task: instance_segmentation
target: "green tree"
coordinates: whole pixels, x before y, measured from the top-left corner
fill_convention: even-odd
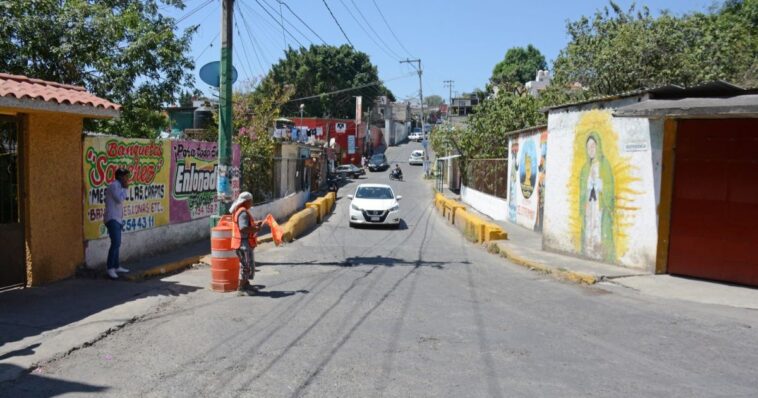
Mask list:
[[[86,127],[109,133],[127,136],[154,137],[157,131],[167,126],[168,122],[159,112],[162,105],[174,102],[182,86],[192,85],[191,71],[195,64],[188,55],[192,35],[197,28],[193,26],[177,34],[175,20],[161,15],[159,3],[183,9],[185,4],[180,0],[73,0],[69,1],[49,0],[29,1],[0,1],[0,71],[69,84],[84,86],[88,91],[123,105],[121,117],[117,120],[94,122]]]
[[[521,86],[535,77],[537,71],[548,68],[545,58],[541,52],[530,43],[526,48],[522,47],[514,47],[507,50],[504,59],[495,65],[490,80],[491,85],[504,85],[509,89]]]
[[[438,106],[444,102],[443,98],[441,96],[437,95],[430,95],[425,97],[424,98],[424,102],[426,106]]]
[[[274,174],[274,157],[277,144],[271,133],[276,119],[280,117],[282,108],[294,93],[294,89],[291,85],[281,86],[269,82],[269,91],[265,92],[254,90],[255,83],[251,81],[243,84],[241,89],[233,94],[233,129],[241,148],[243,170],[241,188],[252,193],[255,203],[271,200]]]
[[[666,12],[654,18],[645,6],[638,10],[633,4],[626,12],[613,2],[590,18],[584,17],[567,25],[570,42],[554,62],[554,83],[563,84],[579,82],[594,95],[607,95],[632,90],[670,84],[689,86],[712,80],[720,79],[742,84],[754,84],[758,61],[758,26],[756,19],[758,0],[732,0],[708,13],[691,13],[678,17]]]
[[[327,45],[312,45],[308,48],[288,49],[284,58],[274,65],[257,90],[266,93],[272,92],[273,88],[288,85],[294,86],[294,98],[317,96],[325,93],[362,86],[367,86],[362,88],[300,101],[293,101],[284,105],[282,111],[283,115],[299,115],[299,103],[305,104],[304,115],[318,117],[327,116],[343,118],[353,118],[355,114],[354,96],[363,96],[363,111],[372,104],[377,97],[386,95],[394,102],[394,95],[382,84],[372,84],[380,81],[377,68],[372,64],[368,55],[347,45],[338,47]]]

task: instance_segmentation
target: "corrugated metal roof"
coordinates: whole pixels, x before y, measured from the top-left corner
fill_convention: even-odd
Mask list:
[[[93,114],[97,116],[116,116],[121,106],[87,92],[84,88],[80,87],[52,82],[31,78],[24,76],[0,73],[0,98],[18,100],[13,102],[21,106],[26,105],[37,105],[41,102],[59,105],[71,105],[83,107],[94,108]],[[35,109],[39,106],[30,106]],[[87,114],[86,110],[82,113]]]
[[[635,90],[604,96],[595,97],[587,100],[553,106],[541,109],[542,112],[548,112],[554,110],[583,105],[600,102],[604,102],[637,96],[647,95],[651,99],[679,99],[689,97],[705,98],[735,96],[748,93],[750,91],[736,85],[720,80],[689,87],[685,87],[677,85],[665,85],[652,88]]]
[[[672,117],[676,118],[713,117],[758,117],[758,95],[753,94],[730,97],[700,98],[665,99],[649,100],[621,107],[614,112],[614,116],[619,117]]]

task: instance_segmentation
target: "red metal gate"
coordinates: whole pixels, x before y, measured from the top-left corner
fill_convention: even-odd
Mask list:
[[[668,267],[668,273],[698,277],[754,286],[758,286],[758,119],[711,119],[707,120],[683,120],[678,122],[674,175]]]

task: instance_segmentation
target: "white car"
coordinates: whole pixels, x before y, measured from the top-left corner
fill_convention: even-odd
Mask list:
[[[390,186],[382,184],[362,184],[357,187],[354,195],[347,195],[351,202],[349,212],[349,225],[352,227],[359,224],[366,225],[389,225],[400,226],[399,204],[398,202],[403,196],[396,196],[394,192]]]
[[[410,155],[408,163],[411,165],[423,165],[424,159],[424,151],[422,150],[414,150]]]
[[[418,131],[420,132],[411,132],[408,137],[409,140],[412,141],[422,141],[424,136],[422,132]]]

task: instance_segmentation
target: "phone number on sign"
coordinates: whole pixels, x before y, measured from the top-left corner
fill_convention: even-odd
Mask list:
[[[153,216],[145,216],[141,217],[126,219],[124,221],[123,232],[129,232],[141,230],[151,228],[155,226],[155,220]]]

